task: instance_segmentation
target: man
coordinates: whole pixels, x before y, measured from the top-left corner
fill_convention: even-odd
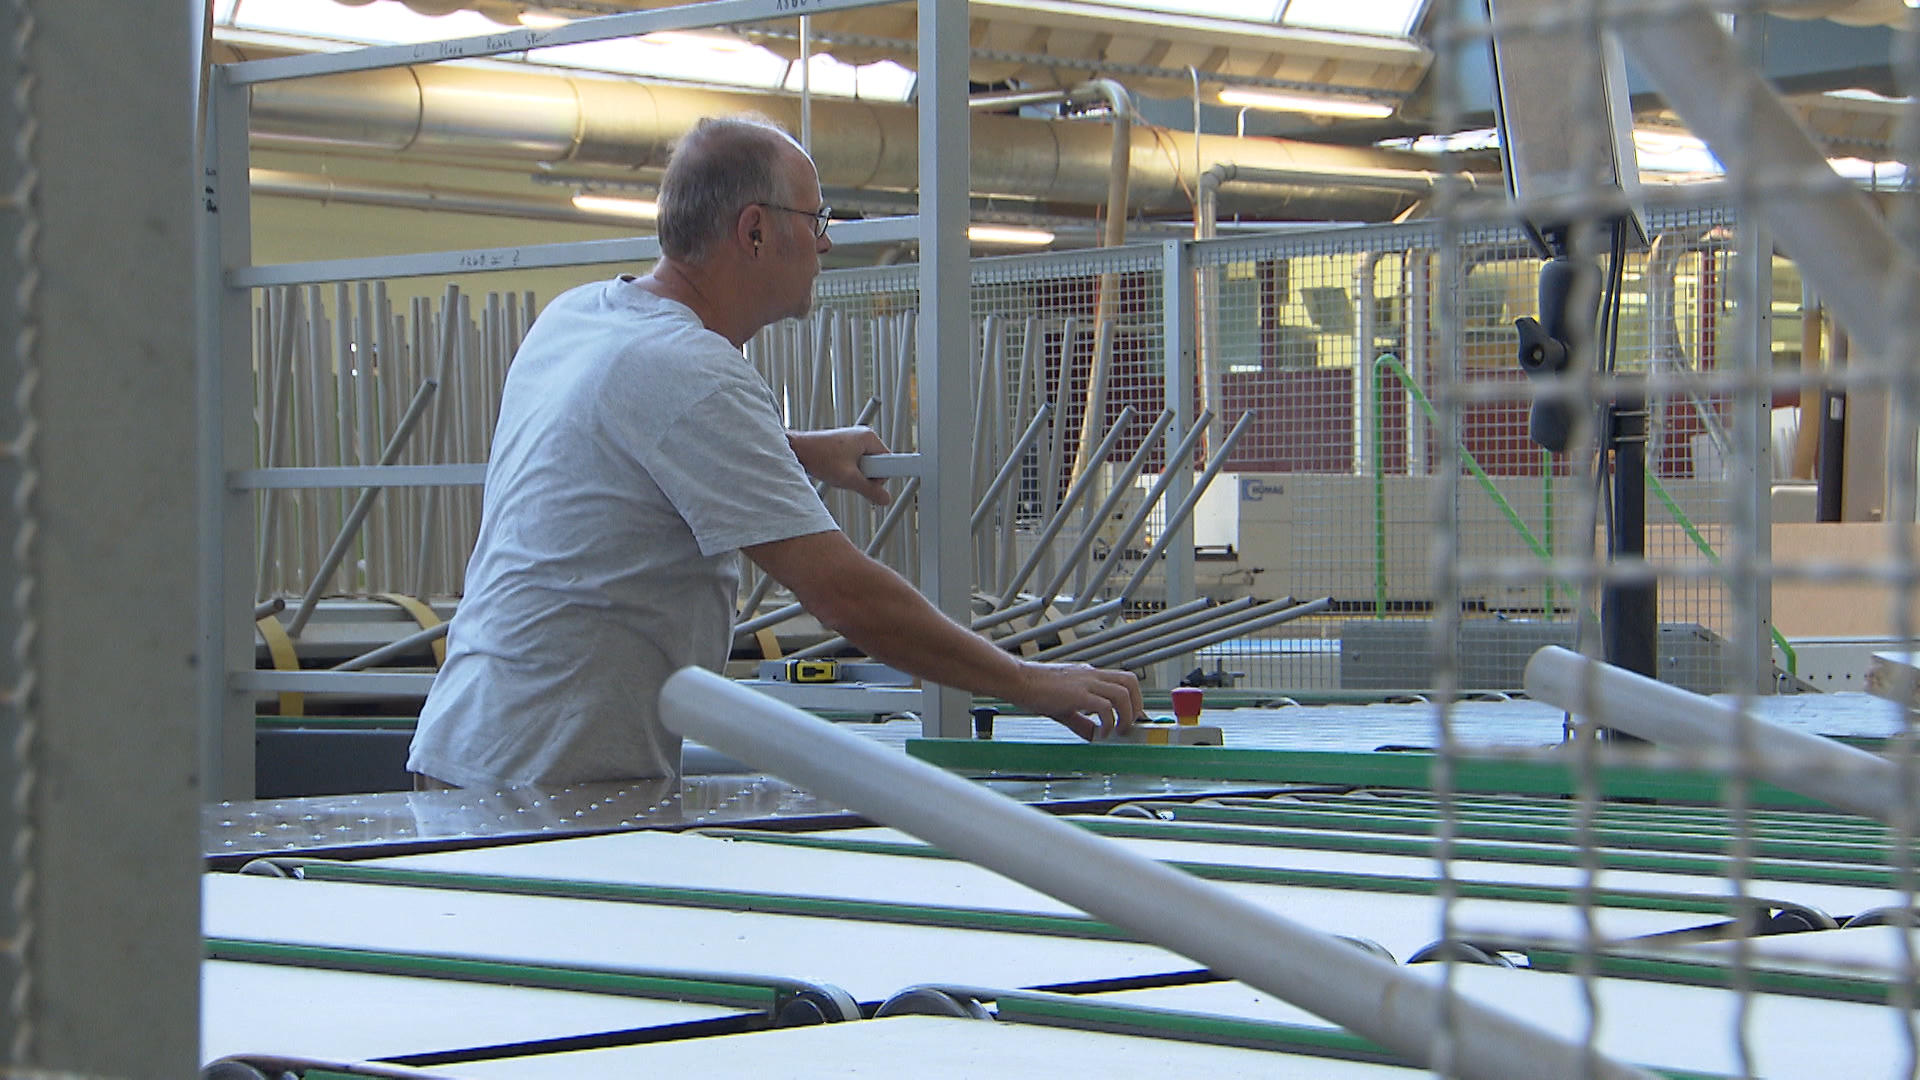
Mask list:
[[[689,663],[720,671],[729,653],[740,551],[783,585],[821,621],[877,658],[923,678],[997,697],[1057,720],[1084,737],[1126,728],[1145,710],[1132,674],[1018,660],[936,611],[909,583],[853,546],[826,511],[806,475],[886,504],[891,497],[880,482],[860,475],[858,459],[886,448],[867,428],[786,433],[769,390],[740,349],[764,325],[808,313],[821,255],[831,249],[817,174],[805,152],[782,130],[758,119],[706,119],[677,146],[661,186],[657,226],[663,255],[650,274],[583,286],[554,299],[532,327],[508,372],[485,489],[483,519],[444,663],[421,716],[408,767],[427,781],[464,787],[543,786],[678,774],[680,744],[657,718],[657,692],[668,675]]]

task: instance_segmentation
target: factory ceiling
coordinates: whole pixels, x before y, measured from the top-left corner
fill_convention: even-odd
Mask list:
[[[1096,78],[1121,89],[1134,122],[1132,168],[1144,171],[1129,200],[1135,219],[1192,219],[1194,186],[1199,167],[1193,129],[1206,102],[1207,163],[1238,163],[1250,175],[1293,161],[1298,179],[1276,186],[1242,183],[1238,192],[1222,191],[1222,212],[1289,220],[1398,216],[1415,208],[1407,180],[1420,174],[1419,160],[1368,144],[1437,133],[1431,87],[1434,52],[1420,41],[1429,0],[1404,0],[1403,26],[1363,32],[1337,28],[1342,6],[1319,0],[1276,2],[1281,24],[1145,10],[1146,0],[971,0],[971,81],[985,93],[1079,88]],[[586,180],[656,170],[669,131],[624,132],[598,161],[581,145],[534,153],[550,134],[621,125],[590,114],[589,97],[610,108],[641,105],[658,123],[698,106],[699,86],[659,84],[616,92],[578,88],[596,77],[533,67],[462,78],[499,80],[499,93],[537,103],[541,126],[498,131],[505,156]],[[976,109],[975,130],[995,124],[1003,169],[975,165],[975,196],[1040,192],[1028,212],[1073,215],[1099,209],[1113,141],[1079,121],[1100,119],[1102,102],[1081,100],[1077,107]],[[416,78],[419,87],[345,81],[321,102],[305,101],[300,90],[263,89],[256,97],[255,135],[270,145],[347,148],[343,132],[371,133],[361,149],[499,157],[474,141],[436,146],[429,136],[435,108],[429,79]],[[1890,159],[1899,106],[1873,97],[1837,97],[1824,91],[1856,86],[1891,88],[1887,46],[1873,63],[1860,63],[1851,38],[1834,61],[1780,80],[1800,116],[1837,156]],[[887,60],[911,70],[917,34],[915,5],[901,4],[811,16],[802,41],[800,19],[734,26],[735,34],[779,57],[825,54],[852,66]],[[836,206],[869,189],[874,212],[911,186],[891,179],[911,106],[817,96],[814,111],[853,125],[845,149],[866,155],[841,163]],[[398,0],[422,16],[474,12],[499,25],[665,7],[665,0]],[[1796,35],[1797,27],[1902,25],[1911,13],[1903,0],[1769,0],[1767,10],[1800,22],[1780,24]],[[1226,88],[1300,94],[1379,108],[1383,114],[1360,120],[1318,113],[1254,114],[1218,103]],[[774,89],[757,92],[746,104],[783,120],[800,116],[796,98]],[[1636,117],[1642,125],[1679,127],[1654,95],[1635,95]],[[1342,174],[1395,173],[1391,181],[1360,192]],[[380,128],[389,121],[420,125],[412,141]],[[495,121],[461,117],[453,127],[484,134]],[[261,56],[257,41],[241,41],[221,56]],[[1285,24],[1295,11],[1319,12],[1320,26]],[[579,116],[546,116],[549,105],[576,103]],[[834,181],[834,151],[821,152],[823,181]],[[1484,155],[1465,164],[1484,171],[1494,163]],[[373,0],[334,0],[357,9]],[[1345,143],[1349,157],[1325,155]],[[1485,118],[1456,116],[1465,127]]]

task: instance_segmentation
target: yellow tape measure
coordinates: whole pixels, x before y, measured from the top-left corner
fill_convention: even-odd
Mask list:
[[[795,683],[816,683],[837,681],[839,675],[837,662],[832,660],[804,659],[786,660],[785,669],[787,681]]]

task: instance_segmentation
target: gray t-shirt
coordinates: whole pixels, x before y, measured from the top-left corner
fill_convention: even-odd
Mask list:
[[[657,692],[670,673],[693,663],[718,672],[729,654],[741,548],[837,528],[788,445],[772,393],[744,356],[679,303],[659,298],[624,277],[571,290],[554,300],[534,323],[508,371],[485,487],[483,518],[441,669],[420,717],[408,768],[460,786],[562,785],[679,773],[679,741],[658,719]]]

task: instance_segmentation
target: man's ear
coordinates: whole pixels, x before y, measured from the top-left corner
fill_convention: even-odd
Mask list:
[[[735,220],[735,237],[742,238],[756,249],[763,243],[763,228],[765,213],[758,205],[750,204],[742,209],[740,217]]]

